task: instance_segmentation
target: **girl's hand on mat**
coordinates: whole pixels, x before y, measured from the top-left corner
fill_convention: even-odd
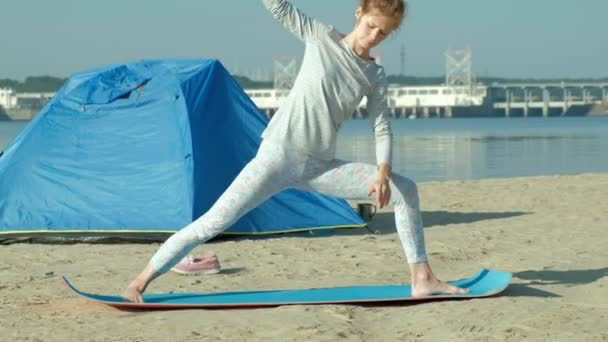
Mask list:
[[[376,193],[376,203],[378,208],[382,208],[388,204],[390,200],[391,192],[388,178],[381,178],[383,179],[378,179],[371,184],[369,188],[368,197],[375,193]]]
[[[143,303],[143,299],[141,294],[142,292],[137,289],[136,286],[130,285],[121,295],[121,297],[125,300],[134,303]]]

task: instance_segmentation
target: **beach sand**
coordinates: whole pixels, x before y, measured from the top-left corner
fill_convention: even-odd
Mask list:
[[[435,271],[442,279],[456,279],[472,275],[484,267],[514,273],[512,283],[502,296],[483,299],[434,302],[396,306],[363,306],[351,305],[287,306],[265,309],[125,312],[76,298],[60,285],[60,275],[67,275],[81,290],[117,295],[146,263],[159,244],[92,245],[88,244],[59,245],[17,244],[0,247],[0,341],[523,341],[608,341],[608,174],[577,175],[431,183],[419,184],[429,259]],[[215,242],[196,248],[195,254],[217,252],[224,269],[221,274],[187,277],[169,273],[152,284],[148,292],[193,292],[276,289],[401,283],[409,281],[409,274],[395,229],[391,209],[379,211],[370,224],[371,229],[345,230],[326,237],[282,236],[259,240],[241,239]]]

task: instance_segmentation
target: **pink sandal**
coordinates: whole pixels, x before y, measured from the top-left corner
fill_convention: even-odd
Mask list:
[[[178,264],[174,266],[171,270],[179,274],[186,275],[212,274],[216,274],[221,271],[221,267],[218,259],[216,255],[199,257],[194,257],[190,255],[183,258]]]

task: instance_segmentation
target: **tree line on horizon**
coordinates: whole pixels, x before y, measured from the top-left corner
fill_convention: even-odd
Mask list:
[[[28,92],[55,92],[59,90],[67,80],[66,78],[61,78],[50,76],[29,76],[24,81],[20,81],[9,79],[0,79],[0,88],[10,88],[19,93]],[[476,82],[490,85],[493,83],[533,83],[566,82],[608,82],[608,77],[604,78],[579,78],[557,79],[517,78],[491,77],[479,77]],[[427,77],[394,75],[390,75],[386,78],[390,84],[394,84],[410,86],[429,85],[440,85],[445,83],[445,76],[431,76]],[[245,76],[237,75],[233,75],[238,84],[245,89],[273,88],[273,81],[255,81]]]

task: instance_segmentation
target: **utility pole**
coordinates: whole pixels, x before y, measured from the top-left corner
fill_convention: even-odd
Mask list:
[[[401,62],[400,69],[400,74],[401,76],[405,76],[405,61],[406,57],[405,44],[406,43],[402,42],[400,55],[401,59],[400,62]]]
[[[289,90],[293,87],[297,74],[296,57],[274,57],[274,88],[278,90]]]

